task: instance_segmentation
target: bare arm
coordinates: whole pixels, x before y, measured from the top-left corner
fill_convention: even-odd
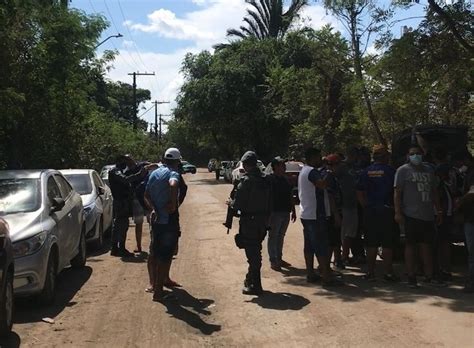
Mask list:
[[[367,203],[367,195],[366,191],[362,191],[358,190],[357,193],[357,198],[359,202],[359,203],[362,207],[366,207]]]
[[[178,194],[179,184],[177,180],[174,180],[170,181],[170,200],[168,204],[168,211],[170,214],[175,212],[177,210],[178,204]]]
[[[148,211],[153,211],[154,209],[151,198],[148,192],[146,191],[144,195],[144,202],[146,207]]]
[[[394,194],[394,203],[395,215],[395,219],[397,223],[402,224],[404,221],[402,210],[402,191],[399,187],[395,187]]]

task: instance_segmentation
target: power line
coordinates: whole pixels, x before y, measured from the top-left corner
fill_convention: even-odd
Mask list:
[[[140,115],[137,117],[140,118],[142,117],[151,110],[155,108],[155,106],[153,105],[144,112]]]

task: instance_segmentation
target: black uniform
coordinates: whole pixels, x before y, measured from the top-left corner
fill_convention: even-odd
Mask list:
[[[109,171],[109,182],[113,198],[113,210],[114,218],[112,234],[112,251],[119,250],[125,250],[126,233],[127,233],[129,221],[128,220],[132,213],[133,192],[130,183],[141,180],[147,174],[141,171],[133,175],[127,176],[119,168],[115,167]]]
[[[261,251],[262,247],[262,243],[265,237],[267,229],[269,216],[271,211],[271,184],[267,178],[263,175],[259,169],[256,167],[244,175],[237,187],[232,205],[233,210],[240,213],[240,226],[238,235],[236,235],[236,243],[239,248],[245,249],[245,251],[249,266],[247,275],[244,284],[244,293],[255,294],[261,293],[262,289],[260,273],[262,261]]]

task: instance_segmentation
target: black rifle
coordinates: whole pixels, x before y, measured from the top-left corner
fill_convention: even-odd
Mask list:
[[[227,229],[227,233],[228,235],[231,228],[232,230],[233,220],[234,216],[238,216],[237,212],[233,209],[231,203],[229,202],[227,210],[226,220],[223,224]],[[235,193],[237,189],[237,183],[234,183],[234,187],[230,194],[230,200],[233,200],[235,196]]]

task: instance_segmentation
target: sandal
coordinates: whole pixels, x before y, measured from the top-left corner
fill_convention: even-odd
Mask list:
[[[145,291],[147,293],[153,293],[154,292],[154,288],[151,286],[150,286],[146,288]]]

